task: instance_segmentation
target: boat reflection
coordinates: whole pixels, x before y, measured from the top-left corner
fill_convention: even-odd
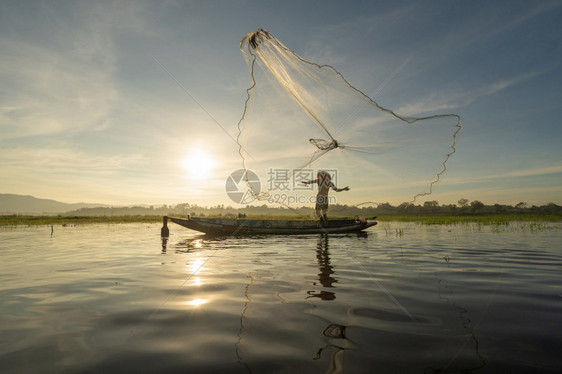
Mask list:
[[[178,253],[187,253],[192,252],[196,250],[204,249],[205,245],[205,241],[203,239],[203,235],[201,235],[194,238],[186,239],[179,242],[177,244],[175,247],[175,252]]]

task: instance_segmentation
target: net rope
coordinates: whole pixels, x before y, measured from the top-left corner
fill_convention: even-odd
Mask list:
[[[462,118],[454,113],[405,116],[383,106],[353,85],[333,66],[320,64],[306,60],[287,47],[266,30],[260,29],[247,35],[240,41],[240,48],[248,65],[251,82],[238,127],[237,141],[243,169],[248,170],[251,158],[253,164],[252,168],[259,168],[258,161],[264,160],[287,161],[292,170],[308,168],[322,158],[337,151],[361,155],[382,169],[386,160],[397,160],[393,168],[417,170],[426,168],[432,170],[422,191],[414,194],[410,202],[415,202],[418,198],[432,194],[434,186],[440,181],[447,170],[450,158],[456,151],[457,137],[462,128]],[[271,191],[264,192],[256,191],[247,183],[252,194],[259,200],[267,200]],[[424,132],[418,125],[427,124],[428,130]],[[302,143],[307,140],[309,145],[306,149]],[[382,156],[392,152],[395,157]],[[267,146],[263,136],[269,137]],[[335,136],[347,138],[340,141]],[[305,152],[310,154],[305,157],[301,155]]]

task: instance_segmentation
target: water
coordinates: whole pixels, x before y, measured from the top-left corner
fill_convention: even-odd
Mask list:
[[[347,373],[400,372],[425,373],[452,372],[559,372],[562,368],[562,281],[562,225],[554,222],[538,226],[519,222],[502,227],[473,225],[431,226],[384,222],[364,235],[237,238],[209,238],[172,224],[167,248],[163,250],[159,236],[161,224],[87,225],[72,227],[38,227],[0,228],[0,371],[4,373],[104,373],[130,372],[193,373]]]

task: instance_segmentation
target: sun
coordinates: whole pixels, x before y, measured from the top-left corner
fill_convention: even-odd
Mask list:
[[[208,178],[211,176],[217,163],[213,157],[202,149],[198,148],[191,150],[189,154],[182,160],[182,165],[183,169],[187,172],[189,177],[193,179],[200,180]]]

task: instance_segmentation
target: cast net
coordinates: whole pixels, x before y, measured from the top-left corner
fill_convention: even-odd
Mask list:
[[[366,201],[381,202],[390,194],[403,197],[403,201],[414,202],[417,198],[431,194],[435,184],[439,182],[455,149],[456,137],[462,127],[460,115],[424,113],[427,109],[419,106],[416,113],[402,114],[384,107],[352,85],[334,67],[305,60],[283,44],[267,31],[261,29],[244,36],[240,46],[249,68],[251,81],[243,114],[238,124],[238,142],[243,169],[256,173],[262,182],[260,191],[255,190],[255,184],[247,183],[255,199],[279,203],[289,203],[273,196],[306,197],[306,188],[301,181],[314,178],[319,170],[326,170],[331,174],[338,187],[350,185],[351,191],[338,195],[338,202],[356,206]],[[308,202],[301,198],[296,204]]]

